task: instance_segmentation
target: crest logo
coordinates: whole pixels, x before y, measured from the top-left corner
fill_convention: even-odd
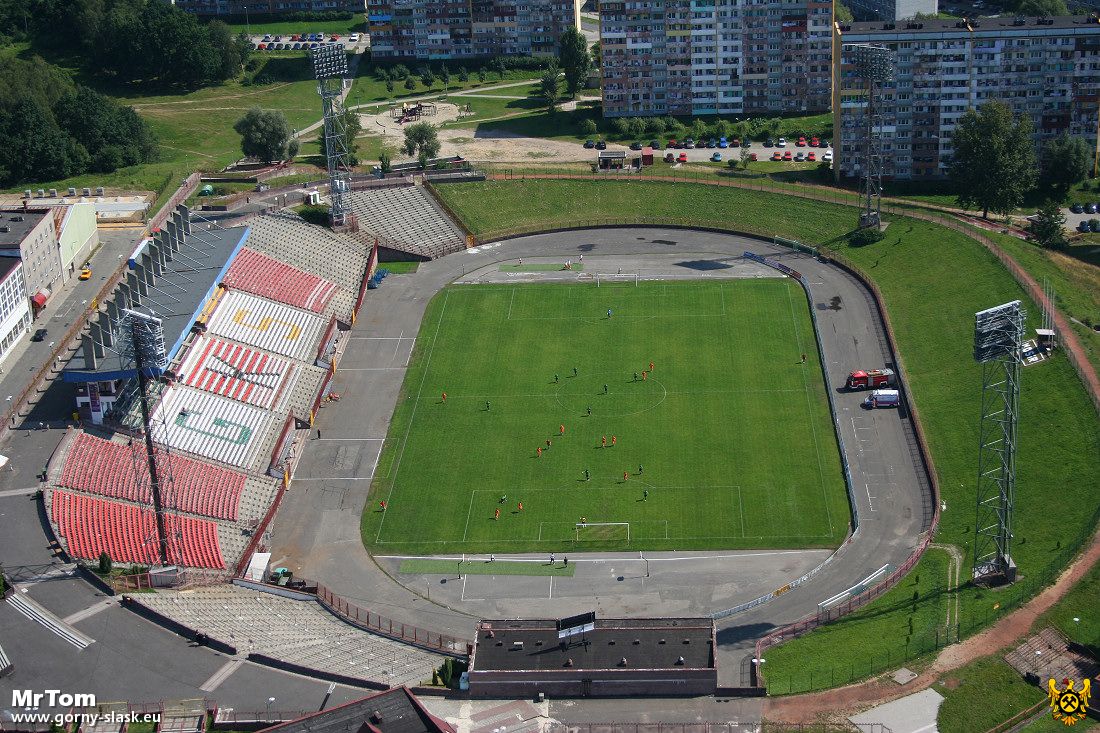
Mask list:
[[[1076,681],[1064,677],[1063,681],[1064,689],[1059,689],[1055,681],[1052,677],[1048,683],[1050,702],[1053,718],[1070,727],[1086,717],[1086,712],[1091,694],[1091,681],[1087,678],[1083,679],[1080,690],[1075,689]]]

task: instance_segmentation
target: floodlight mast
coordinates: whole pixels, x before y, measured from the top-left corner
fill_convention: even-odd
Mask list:
[[[879,227],[881,222],[881,203],[883,156],[881,142],[875,128],[881,128],[881,115],[875,114],[876,86],[894,79],[894,52],[885,47],[866,44],[849,44],[843,48],[849,52],[854,61],[856,77],[867,82],[866,124],[865,129],[863,171],[865,182],[864,193],[865,201],[859,224],[861,228],[868,227]]]
[[[323,105],[323,132],[327,167],[330,186],[330,222],[333,228],[344,228],[355,223],[346,197],[350,187],[350,156],[347,146],[346,125],[342,100],[343,89],[348,71],[346,52],[341,44],[322,44],[310,50],[314,72]]]
[[[165,527],[162,497],[151,425],[148,394],[148,377],[146,373],[146,350],[144,346],[144,334],[140,332],[142,322],[134,317],[131,321],[130,335],[134,349],[134,362],[137,373],[144,439],[156,525],[158,554],[160,565],[168,566],[167,533]]]
[[[1016,566],[1011,557],[1012,523],[1016,477],[1015,461],[1017,448],[1021,354],[1026,314],[1018,300],[975,313],[974,359],[983,366],[983,378],[976,507],[974,559],[972,574],[974,581],[989,584],[1014,582],[1016,575]]]

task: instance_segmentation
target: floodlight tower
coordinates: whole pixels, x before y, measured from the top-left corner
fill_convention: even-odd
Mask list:
[[[991,584],[1013,582],[1016,576],[1016,567],[1010,554],[1016,473],[1015,466],[1019,404],[1021,352],[1026,314],[1018,300],[975,313],[974,359],[982,364],[983,378],[977,489],[973,577],[975,581]]]
[[[154,511],[157,536],[158,559],[162,566],[169,564],[168,537],[164,507],[164,497],[171,489],[173,482],[170,460],[165,452],[156,450],[154,446],[154,429],[149,402],[149,382],[154,380],[169,365],[165,347],[162,320],[130,309],[124,309],[120,320],[119,331],[122,356],[131,360],[138,382],[138,393],[144,431],[145,458],[147,466]],[[140,483],[141,472],[135,464],[135,473]],[[167,445],[166,441],[161,440],[162,445]]]
[[[350,224],[351,216],[345,194],[350,188],[349,158],[342,95],[348,71],[346,52],[341,44],[321,44],[311,49],[311,57],[319,94],[323,103],[323,132],[327,166],[330,184],[330,222],[333,228],[342,228]]]
[[[867,101],[865,111],[866,119],[863,164],[863,172],[865,180],[865,202],[859,223],[859,227],[878,227],[880,223],[883,157],[881,142],[877,130],[881,128],[881,115],[875,114],[876,86],[893,80],[895,64],[894,52],[886,47],[867,44],[848,44],[843,47],[843,51],[848,53],[854,64],[856,77],[867,82]]]

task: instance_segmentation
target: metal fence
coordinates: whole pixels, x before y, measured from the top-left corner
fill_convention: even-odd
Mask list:
[[[892,733],[891,729],[880,723],[861,724],[841,723],[790,723],[767,721],[747,721],[745,722],[692,722],[688,723],[666,722],[646,722],[642,723],[622,722],[588,723],[567,724],[559,723],[550,726],[548,733],[842,733],[848,733],[854,729],[864,733]]]
[[[412,625],[399,622],[362,608],[335,594],[325,586],[318,582],[316,594],[318,601],[331,611],[354,625],[377,634],[427,649],[458,657],[464,657],[469,654],[473,641],[423,629]]]

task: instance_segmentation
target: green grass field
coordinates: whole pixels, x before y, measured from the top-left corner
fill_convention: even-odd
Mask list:
[[[363,514],[363,540],[375,552],[533,551],[538,550],[832,547],[845,537],[850,516],[805,295],[792,280],[765,279],[721,282],[585,285],[455,286],[442,291],[428,307],[373,487],[374,499],[388,501],[388,510]]]
[[[576,564],[565,564],[560,561],[553,564],[542,562],[492,561],[488,559],[471,560],[467,561],[429,558],[410,558],[402,561],[398,571],[403,574],[483,575],[549,576],[572,577],[576,568]]]

